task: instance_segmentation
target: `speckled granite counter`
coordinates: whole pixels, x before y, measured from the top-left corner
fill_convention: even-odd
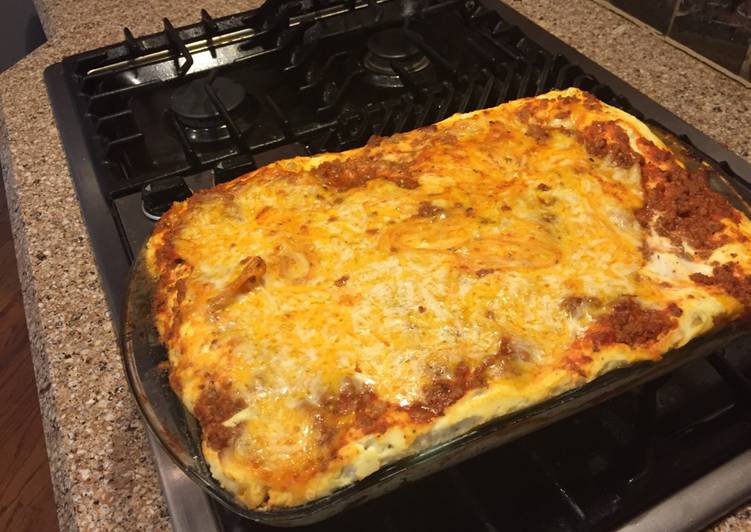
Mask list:
[[[62,529],[167,529],[168,519],[145,435],[125,382],[107,309],[43,82],[42,69],[65,56],[122,39],[121,27],[128,26],[138,35],[160,30],[162,16],[168,15],[175,25],[197,21],[199,6],[218,16],[248,9],[256,1],[226,0],[156,0],[148,3],[119,0],[35,0],[50,41],[0,77],[0,154],[6,183],[52,473]],[[559,2],[552,0],[510,0],[511,5],[668,108],[746,158],[751,160],[751,92],[664,42],[654,34],[586,0]],[[751,529],[751,505],[719,523],[716,530],[725,532]]]

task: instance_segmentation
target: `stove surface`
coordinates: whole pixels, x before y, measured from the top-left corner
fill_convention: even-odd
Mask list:
[[[124,43],[68,58],[47,70],[46,81],[115,322],[119,322],[128,268],[158,218],[176,201],[276,160],[361,146],[373,135],[388,135],[433,123],[457,112],[469,111],[573,85],[674,134],[717,165],[744,193],[750,191],[751,168],[742,160],[502,4],[472,0],[270,0],[258,10],[216,20],[203,11],[201,23],[176,30],[166,19],[164,33],[136,39],[126,30]],[[681,490],[698,480],[720,472],[730,459],[751,468],[751,422],[751,358],[747,339],[662,378],[554,425],[310,528],[314,530],[605,530],[627,525],[635,530],[697,528],[751,495],[751,483],[718,479],[717,502],[705,504],[695,519],[677,511],[688,500]],[[244,520],[211,502],[155,447],[165,493],[176,530],[264,530],[268,528]]]

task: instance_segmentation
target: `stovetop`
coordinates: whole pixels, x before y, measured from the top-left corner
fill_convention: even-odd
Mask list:
[[[128,268],[158,218],[175,201],[281,158],[362,146],[371,135],[388,135],[433,123],[454,113],[478,109],[557,88],[577,86],[653,125],[671,132],[702,153],[745,192],[750,192],[751,169],[745,162],[504,5],[489,0],[270,0],[258,10],[216,20],[203,10],[198,25],[176,29],[165,19],[163,33],[136,39],[126,28],[121,44],[67,58],[46,71],[48,88],[114,320],[119,322]],[[627,525],[639,529],[696,529],[751,495],[751,481],[736,478],[739,471],[751,471],[751,358],[745,341],[560,423],[317,525],[312,530],[602,530]],[[265,530],[214,504],[154,447],[165,493],[176,530]],[[707,483],[717,488],[703,493]]]

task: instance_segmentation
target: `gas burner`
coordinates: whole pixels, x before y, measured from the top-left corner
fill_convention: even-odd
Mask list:
[[[373,34],[367,41],[367,51],[362,64],[372,73],[369,77],[372,84],[383,87],[403,87],[404,83],[399,75],[399,70],[409,75],[414,75],[427,71],[431,65],[431,61],[424,55],[422,51],[409,41],[403,31],[399,29],[388,29]]]
[[[177,89],[170,98],[170,108],[175,114],[178,121],[185,129],[189,140],[196,143],[208,143],[226,140],[231,137],[231,132],[222,114],[209,95],[207,89],[210,79],[202,78],[193,81]],[[211,83],[211,88],[221,104],[238,127],[239,132],[247,130],[249,123],[248,119],[257,113],[258,107],[242,86],[229,78],[217,77]]]

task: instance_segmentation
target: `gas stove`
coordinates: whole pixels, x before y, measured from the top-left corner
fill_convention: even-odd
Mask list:
[[[125,28],[123,43],[67,58],[45,71],[48,89],[114,321],[119,324],[129,266],[159,217],[176,201],[279,159],[358,147],[373,135],[388,135],[433,123],[450,115],[574,85],[662,130],[672,133],[730,177],[742,193],[751,194],[751,166],[500,2],[470,0],[270,0],[256,10],[216,19],[202,10],[199,24],[177,29],[165,18],[163,32],[137,39]],[[747,338],[682,369],[519,440],[312,527],[316,530],[607,530],[696,530],[751,497],[751,358]],[[153,444],[155,457],[174,527],[177,531],[264,530],[268,528],[245,520],[212,501]]]

